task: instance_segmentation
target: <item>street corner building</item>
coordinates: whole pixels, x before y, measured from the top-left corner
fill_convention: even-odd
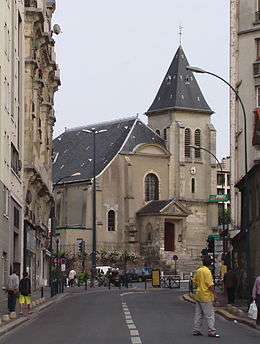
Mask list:
[[[7,283],[10,265],[14,265],[17,270],[21,269],[22,261],[22,251],[21,247],[23,238],[22,228],[23,210],[23,171],[22,167],[23,155],[23,119],[24,115],[23,84],[24,79],[23,70],[23,64],[24,60],[23,51],[23,38],[24,16],[23,5],[21,2],[9,1],[1,1],[0,18],[0,109],[0,282],[1,286],[0,291],[0,304],[6,296],[3,290]]]
[[[54,94],[57,90],[60,83],[59,71],[56,61],[54,48],[55,44],[52,27],[52,17],[55,10],[55,0],[36,1],[29,0],[25,2],[25,23],[24,27],[25,43],[25,83],[24,158],[24,267],[31,277],[34,290],[47,283],[49,272],[49,253],[48,223],[53,205],[52,184],[52,155],[53,127],[55,122],[54,105]]]
[[[231,83],[238,92],[243,102],[245,110],[245,116],[235,94],[231,95],[230,110],[230,120],[231,176],[231,198],[233,231],[229,233],[233,238],[232,242],[233,246],[234,268],[238,269],[242,277],[239,289],[247,298],[255,278],[260,274],[260,234],[259,230],[260,216],[260,122],[260,1],[250,0],[231,0],[230,45],[231,56],[230,67]],[[245,140],[245,131],[247,135],[247,140]]]
[[[119,249],[133,251],[142,256],[146,262],[154,266],[167,265],[172,267],[174,254],[179,256],[178,268],[180,272],[187,273],[193,271],[200,262],[201,249],[205,247],[207,236],[217,229],[217,206],[209,202],[209,195],[215,193],[217,170],[215,160],[208,154],[198,149],[193,149],[189,145],[203,146],[215,154],[216,146],[216,132],[211,122],[212,111],[205,100],[192,72],[186,70],[188,63],[181,45],[177,51],[155,98],[147,112],[148,124],[144,124],[139,118],[125,118],[67,130],[54,140],[53,178],[56,185],[55,192],[57,227],[60,243],[64,250],[77,255],[77,241],[85,240],[88,252],[91,252],[92,232],[92,190],[93,166],[93,134],[88,132],[95,127],[96,152],[95,156],[97,185],[96,191],[97,207],[97,250],[104,249],[108,250]]]

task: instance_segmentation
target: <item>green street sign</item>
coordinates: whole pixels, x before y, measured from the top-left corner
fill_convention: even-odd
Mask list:
[[[229,201],[229,197],[228,194],[221,194],[219,195],[209,195],[209,201],[207,202],[212,203],[227,202]]]
[[[221,239],[219,234],[212,234],[208,236],[208,239],[213,240],[217,240],[215,241],[221,240],[223,239]]]

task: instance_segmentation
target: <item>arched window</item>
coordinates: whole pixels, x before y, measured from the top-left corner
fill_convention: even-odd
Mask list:
[[[156,175],[151,173],[147,175],[145,179],[145,201],[158,200],[159,198],[159,181]]]
[[[191,181],[191,191],[194,195],[196,186],[195,182],[195,178],[192,178]]]
[[[156,129],[156,133],[160,136],[160,130],[158,129]]]
[[[196,146],[200,147],[201,145],[201,131],[200,129],[196,129],[195,132],[195,137],[194,141],[195,145]],[[195,149],[195,158],[201,158],[201,150],[199,149]]]
[[[191,130],[188,128],[186,128],[185,131],[185,157],[189,157],[190,159],[191,155],[191,146],[190,148],[191,142]]]
[[[113,210],[109,210],[108,215],[108,222],[107,220],[108,226],[108,231],[115,231],[115,211]]]

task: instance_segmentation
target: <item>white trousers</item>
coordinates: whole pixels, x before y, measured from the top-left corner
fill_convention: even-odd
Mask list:
[[[213,302],[198,302],[197,300],[196,304],[195,309],[194,323],[193,332],[201,332],[201,330],[203,322],[203,316],[206,319],[208,327],[208,333],[210,334],[214,334],[216,333],[215,324],[215,313],[214,309]]]

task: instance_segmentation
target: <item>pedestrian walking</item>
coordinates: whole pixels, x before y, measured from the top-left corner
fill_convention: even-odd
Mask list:
[[[228,304],[234,304],[235,300],[235,294],[237,283],[237,277],[234,271],[230,269],[229,271],[224,274],[224,288],[227,295],[228,300]]]
[[[196,301],[194,321],[194,325],[192,334],[195,336],[202,336],[201,328],[202,330],[203,316],[206,319],[208,327],[208,336],[218,338],[219,336],[216,331],[215,324],[215,314],[214,307],[213,303],[215,298],[214,293],[214,284],[212,274],[209,268],[211,264],[211,258],[208,256],[203,256],[202,260],[204,265],[196,271],[194,279],[194,283],[197,288],[195,297]]]
[[[25,272],[23,273],[23,277],[21,280],[19,284],[19,293],[20,291],[19,301],[21,308],[21,313],[22,311],[23,315],[26,315],[31,312],[31,282],[29,276],[27,272]]]
[[[73,270],[70,270],[68,278],[69,278],[69,285],[70,287],[74,286],[75,282],[76,275],[76,271],[72,269]]]
[[[259,329],[260,329],[260,276],[258,276],[255,281],[253,289],[252,296],[256,303],[258,312],[256,322],[256,328]]]
[[[19,278],[15,271],[14,271],[12,267],[10,267],[10,274],[8,278],[8,284],[7,288],[8,298],[8,310],[10,313],[16,311],[16,301],[19,290]]]

